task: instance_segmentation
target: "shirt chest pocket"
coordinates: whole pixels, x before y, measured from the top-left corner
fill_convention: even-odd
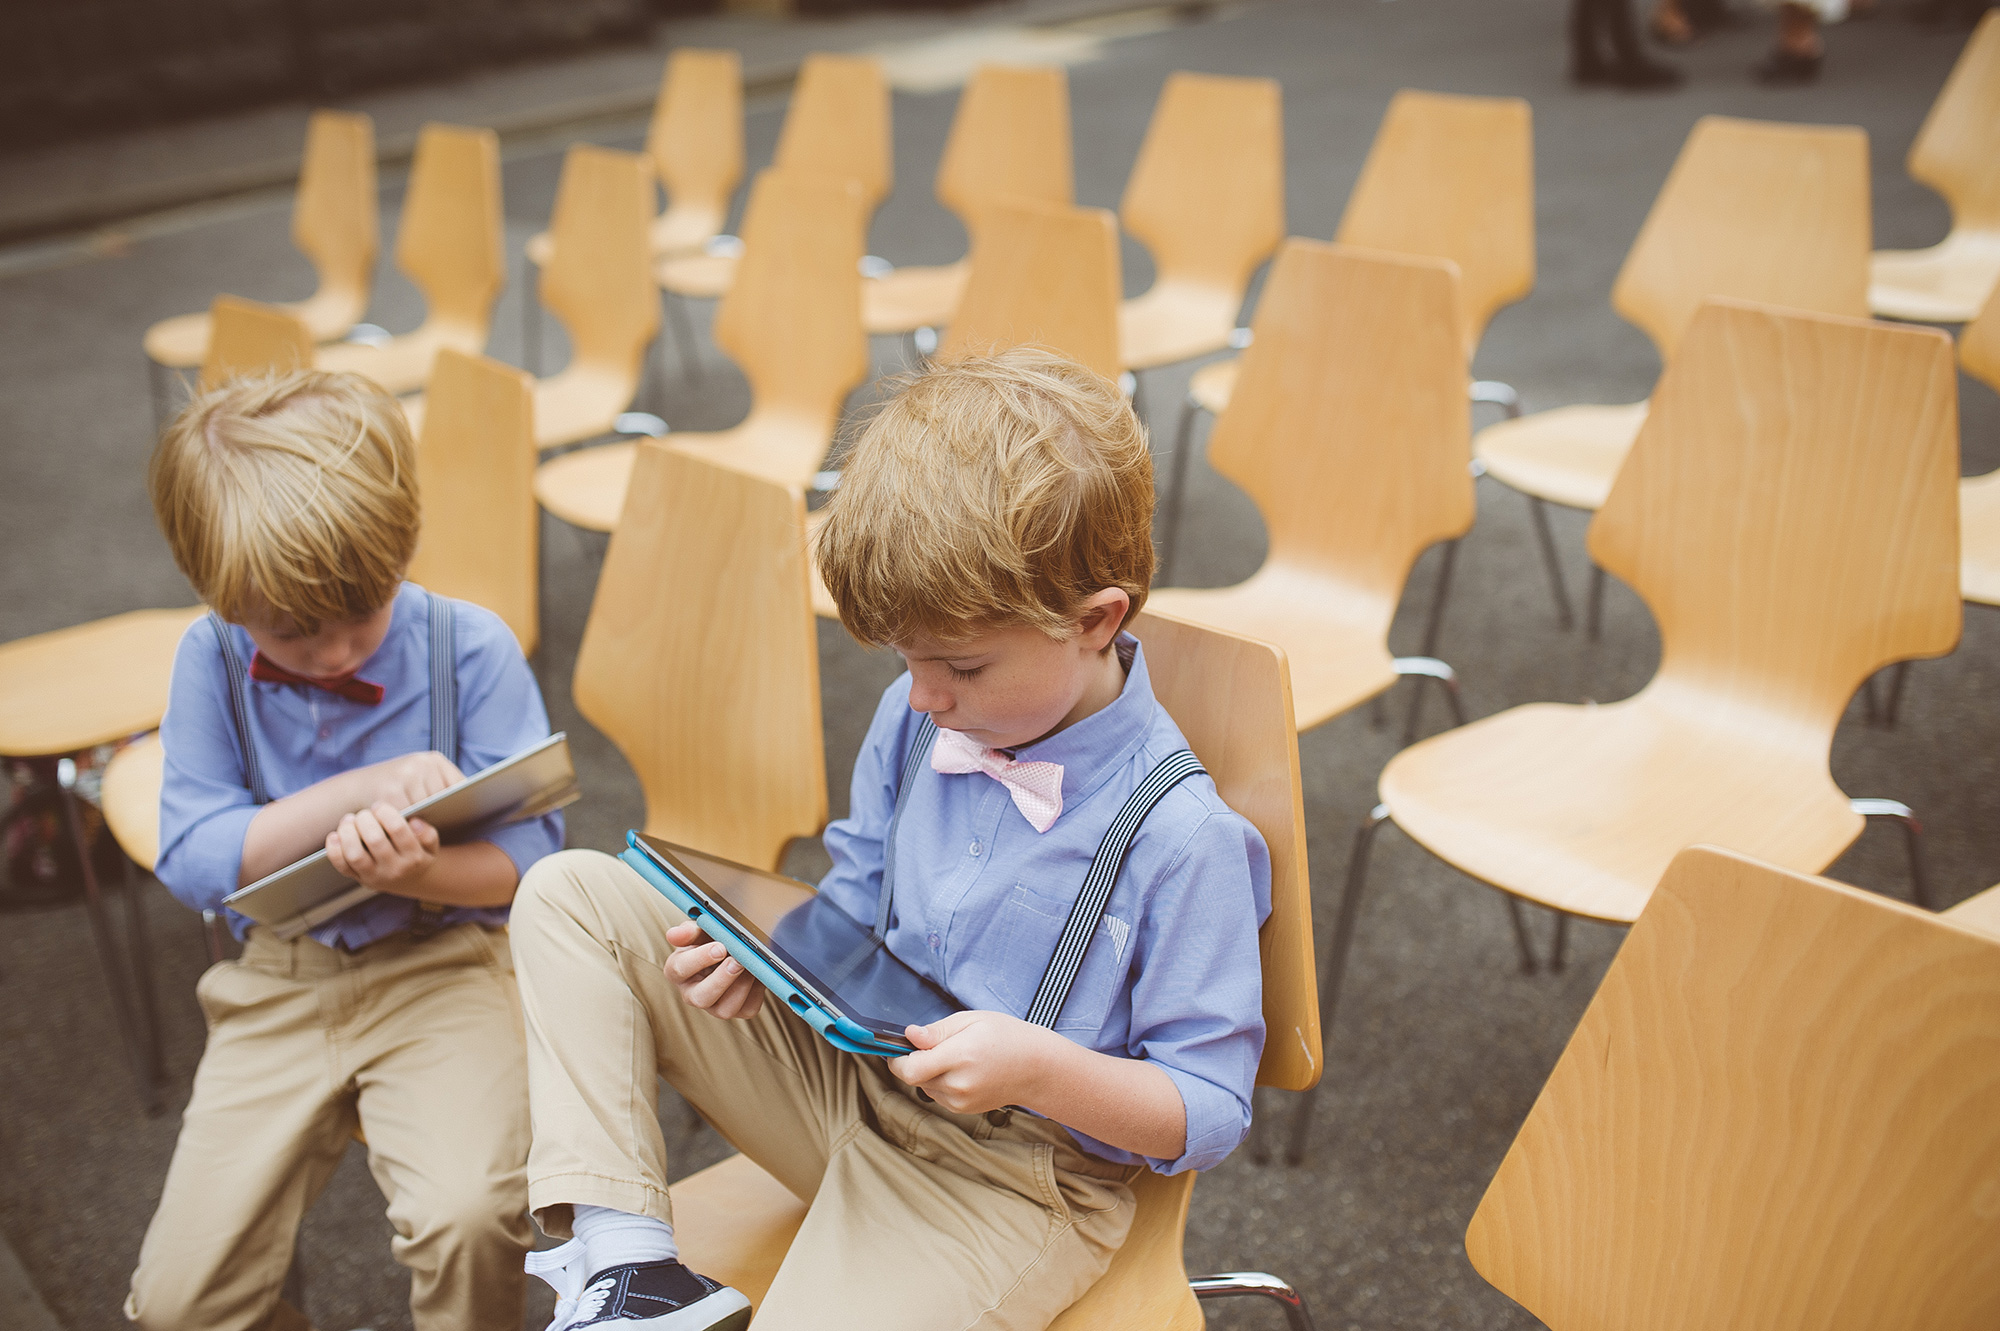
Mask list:
[[[1024,1016],[1032,1004],[1075,901],[1074,893],[1056,897],[1017,883],[1009,891],[994,919],[996,972],[991,985],[1013,1015]],[[1101,1029],[1128,968],[1128,923],[1108,912],[1101,918],[1054,1028],[1084,1037],[1085,1043]]]

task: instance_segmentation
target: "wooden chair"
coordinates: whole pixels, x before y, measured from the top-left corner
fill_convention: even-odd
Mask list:
[[[1499,309],[1524,298],[1533,288],[1535,273],[1534,190],[1532,115],[1528,102],[1519,98],[1471,97],[1402,89],[1392,97],[1333,239],[1340,244],[1385,252],[1446,259],[1458,265],[1461,319],[1468,365],[1491,318]],[[1201,412],[1220,414],[1229,404],[1241,363],[1232,358],[1202,366],[1192,377],[1176,435],[1173,478],[1163,502],[1167,515],[1158,582],[1169,578],[1176,550],[1182,485],[1195,423]],[[1517,397],[1507,384],[1488,382],[1474,385],[1473,399],[1516,411]]]
[[[2000,1324],[2000,1059],[2000,938],[1850,888],[1704,845],[1678,854],[1622,947],[1477,1209],[1466,1234],[1466,1251],[1479,1273],[1554,1331],[1809,1328],[1819,1331],[1983,1331]]]
[[[748,864],[777,867],[790,840],[816,834],[828,819],[815,627],[808,608],[803,494],[647,440],[638,447],[624,516],[613,533],[576,661],[572,688],[579,711],[618,745],[637,774],[646,801],[645,832]]]
[[[1911,147],[1907,165],[1910,176],[1942,194],[1951,210],[1952,228],[1942,243],[1920,251],[1875,251],[1871,260],[1869,303],[1875,312],[1887,318],[1960,324],[1974,318],[2000,280],[2000,16],[1988,11],[1968,41]]]
[[[367,115],[319,109],[310,117],[292,217],[292,241],[316,269],[319,286],[312,297],[281,307],[302,321],[314,342],[332,341],[346,335],[368,306],[379,240],[374,125]],[[208,313],[195,313],[159,321],[146,330],[145,351],[154,366],[183,369],[204,363],[211,333]]]
[[[567,151],[551,224],[557,247],[539,276],[540,302],[559,317],[569,332],[573,357],[563,370],[534,382],[534,420],[538,448],[551,449],[612,433],[637,392],[646,350],[659,326],[659,300],[651,280],[647,232],[653,212],[654,183],[648,158],[579,142]],[[425,400],[419,396],[403,402],[413,431],[421,437]]]
[[[0,645],[0,757],[35,760],[55,785],[81,871],[86,908],[117,1025],[148,1113],[158,1112],[164,1074],[142,911],[129,882],[125,893],[128,942],[122,946],[110,923],[77,793],[60,778],[58,761],[156,728],[166,708],[172,664],[181,635],[205,610],[196,607],[134,611]]]
[[[1560,966],[1567,915],[1624,924],[1637,918],[1673,856],[1694,842],[1719,844],[1808,873],[1825,868],[1857,837],[1867,816],[1902,821],[1917,901],[1926,901],[1917,825],[1906,807],[1889,800],[1849,800],[1828,770],[1834,727],[1860,684],[1889,661],[1948,653],[1959,639],[1956,389],[1948,338],[1939,333],[1717,300],[1698,311],[1659,385],[1637,444],[1589,532],[1592,555],[1645,598],[1661,628],[1660,669],[1637,695],[1609,704],[1519,706],[1404,749],[1382,772],[1379,803],[1360,829],[1327,974],[1343,966],[1375,832],[1390,818],[1420,845],[1476,880],[1559,913],[1553,965]],[[1321,986],[1329,1029],[1338,984]]]
[[[650,224],[648,245],[656,257],[696,252],[722,231],[734,192],[744,173],[742,62],[736,50],[681,47],[668,56],[643,151],[652,161],[659,181],[666,191],[666,206]],[[546,230],[529,239],[525,254],[534,265],[545,265],[553,252],[554,234]]]
[[[1225,801],[1260,830],[1272,855],[1272,911],[1261,933],[1267,1039],[1258,1084],[1296,1090],[1317,1083],[1322,1065],[1314,995],[1310,893],[1301,784],[1284,654],[1270,645],[1147,611],[1132,626],[1145,645],[1153,688],[1211,774]],[[1188,1280],[1181,1244],[1195,1175],[1160,1176],[1147,1172],[1136,1181],[1137,1211],[1132,1230],[1104,1276],[1053,1323],[1051,1331],[1197,1331],[1205,1322],[1197,1300],[1254,1293],[1284,1303],[1295,1331],[1310,1329],[1302,1302],[1285,1282],[1252,1272]],[[685,1261],[761,1302],[808,1208],[745,1156],[736,1155],[674,1186],[675,1225]]]
[[[309,331],[300,319],[281,308],[222,294],[213,301],[209,318],[212,331],[200,370],[199,387],[204,393],[239,375],[296,370],[313,364],[314,349]]]
[[[864,220],[870,218],[893,188],[890,91],[878,60],[865,56],[813,53],[803,61],[775,149],[772,168],[786,174],[807,174],[855,181],[860,187]],[[706,254],[662,257],[655,270],[659,284],[673,297],[719,299],[730,287],[748,237],[739,246],[719,237]]]
[[[1272,79],[1222,77],[1177,71],[1166,81],[1121,201],[1120,215],[1126,230],[1148,247],[1157,268],[1154,286],[1121,307],[1121,356],[1126,369],[1140,372],[1228,348],[1250,277],[1285,237],[1284,162],[1279,84]]]
[[[768,171],[758,176],[745,216],[745,261],[716,315],[716,342],[741,365],[751,384],[752,408],[743,421],[726,431],[665,435],[670,446],[802,492],[809,487],[828,449],[847,394],[868,375],[868,348],[860,320],[859,260],[865,225],[860,189],[849,181]],[[535,497],[555,516],[589,530],[610,531],[620,519],[638,445],[621,443],[578,450],[544,463],[534,478]]]
[[[2000,470],[1960,481],[1961,585],[1963,599],[2000,607]],[[2000,392],[2000,287],[1996,287],[1979,316],[1962,330],[1959,339],[1960,362],[1965,371]],[[1989,15],[1985,25],[1991,29],[1995,15]]]
[[[1944,916],[1959,924],[1982,930],[2000,938],[2000,886],[1995,886],[1964,900],[1943,912]]]
[[[983,64],[963,89],[935,182],[936,198],[961,219],[969,238],[968,257],[948,265],[900,267],[863,285],[863,319],[869,334],[909,334],[922,327],[940,328],[951,322],[967,284],[984,220],[995,206],[1012,200],[1068,206],[1073,200],[1070,110],[1065,70],[1057,67],[1023,68]]]
[[[153,872],[158,859],[160,798],[164,779],[164,752],[157,731],[152,731],[119,748],[104,766],[100,782],[99,803],[106,827],[130,863],[146,873]],[[227,958],[228,929],[218,911],[202,911],[204,944],[211,965]]]
[[[360,372],[398,395],[423,387],[441,350],[450,349],[466,355],[479,355],[487,345],[494,305],[505,283],[501,184],[497,135],[491,130],[430,123],[422,128],[416,148],[396,246],[396,265],[424,294],[428,315],[416,329],[376,346],[346,343],[321,348],[315,361],[321,369]]]
[[[1290,660],[1297,727],[1308,730],[1391,688],[1404,674],[1440,679],[1457,702],[1451,668],[1429,657],[1395,659],[1387,647],[1388,631],[1413,562],[1430,544],[1463,536],[1475,519],[1474,483],[1469,468],[1469,414],[1455,268],[1448,260],[1377,253],[1293,238],[1282,248],[1265,287],[1237,395],[1215,426],[1209,453],[1216,468],[1255,500],[1270,535],[1264,567],[1242,584],[1218,589],[1156,589],[1148,603],[1161,611],[1278,644]]]
[[[419,488],[424,499],[422,530],[408,576],[436,593],[471,601],[498,614],[512,630],[524,654],[533,654],[539,643],[538,586],[538,515],[532,489],[535,464],[532,379],[519,369],[447,348],[438,353],[423,431],[416,453]]]
[[[1706,297],[1718,296],[1825,314],[1867,317],[1867,254],[1871,236],[1867,136],[1858,128],[1767,123],[1710,116],[1697,122],[1625,260],[1612,293],[1613,309],[1649,335],[1668,367],[1696,310]],[[1646,402],[1620,406],[1573,405],[1492,424],[1474,436],[1474,455],[1488,473],[1527,496],[1562,626],[1574,622],[1543,503],[1598,509],[1646,416]],[[1595,635],[1602,585],[1599,574],[1591,593],[1591,632]]]

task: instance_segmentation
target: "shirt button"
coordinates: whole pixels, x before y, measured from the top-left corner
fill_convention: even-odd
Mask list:
[[[980,841],[976,839],[969,844],[969,854],[974,857],[978,857],[982,851],[982,846]]]
[[[331,739],[332,730],[330,726],[322,726],[318,731],[318,738],[323,741]]]
[[[940,935],[933,931],[928,934],[926,938],[927,945],[934,951],[940,949],[942,941]]]

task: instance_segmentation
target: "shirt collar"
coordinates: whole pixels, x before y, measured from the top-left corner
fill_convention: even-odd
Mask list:
[[[1141,645],[1131,634],[1122,631],[1113,644],[1127,668],[1120,694],[1105,707],[1050,737],[1015,751],[1018,760],[1055,762],[1063,765],[1063,797],[1065,809],[1072,808],[1091,795],[1110,775],[1124,766],[1145,743],[1154,725],[1156,704],[1151,688]]]

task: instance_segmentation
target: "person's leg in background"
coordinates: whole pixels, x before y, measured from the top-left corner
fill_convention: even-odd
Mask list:
[[[1784,0],[1778,6],[1778,35],[1772,50],[1752,68],[1752,76],[1757,82],[1773,86],[1805,84],[1817,80],[1823,61],[1822,23],[1838,22],[1848,15],[1848,0]]]
[[[1649,59],[1641,47],[1630,0],[1572,0],[1569,26],[1572,81],[1582,85],[1610,85],[1631,89],[1663,89],[1679,85],[1682,76],[1676,69]],[[1609,60],[1603,51],[1606,41],[1610,48]]]

